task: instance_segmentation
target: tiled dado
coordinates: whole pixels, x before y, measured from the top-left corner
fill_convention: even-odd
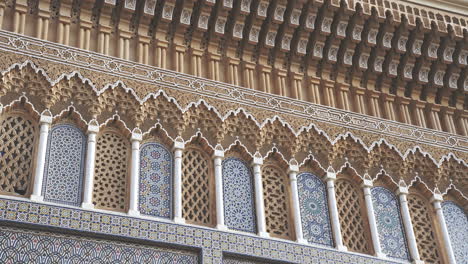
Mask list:
[[[263,259],[273,259],[290,263],[345,263],[349,264],[362,263],[401,263],[397,261],[382,260],[372,257],[340,252],[330,249],[318,248],[306,245],[302,245],[291,242],[267,239],[237,233],[223,232],[212,229],[162,222],[155,220],[142,219],[93,211],[88,211],[77,208],[63,207],[47,204],[43,204],[24,201],[0,198],[0,222],[10,222],[37,225],[45,227],[63,228],[75,231],[84,231],[98,234],[141,239],[150,242],[156,242],[161,245],[181,246],[201,251],[201,263],[223,263],[223,255],[230,255],[234,254],[238,256],[253,257]]]

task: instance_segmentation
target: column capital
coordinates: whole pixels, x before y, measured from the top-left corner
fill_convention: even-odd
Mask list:
[[[132,132],[131,135],[131,139],[130,139],[132,142],[135,141],[141,142],[142,140],[142,134],[137,132]]]
[[[432,203],[441,202],[443,201],[443,196],[441,194],[435,193],[431,198],[430,202]]]
[[[327,171],[326,175],[325,176],[325,180],[328,181],[335,181],[337,178],[337,174],[333,171]]]
[[[90,121],[88,125],[87,132],[89,134],[97,134],[99,131],[99,126],[96,120],[95,121],[94,119]]]
[[[252,166],[257,165],[263,165],[263,159],[259,153],[257,152],[254,156],[254,157],[251,164]]]
[[[183,140],[182,139],[178,137],[174,142],[173,149],[174,150],[183,150],[185,148],[185,144]]]
[[[299,171],[299,166],[296,161],[296,164],[290,164],[288,170],[288,174],[293,173],[298,173]]]
[[[408,195],[409,192],[407,187],[401,186],[399,186],[396,193],[398,194],[396,195]]]
[[[217,144],[215,148],[212,156],[213,159],[218,158],[224,158],[225,152],[221,145]]]
[[[51,124],[53,120],[52,116],[43,114],[41,114],[40,119],[40,123],[43,124]]]
[[[362,188],[371,188],[373,187],[373,183],[372,180],[367,179],[363,179],[363,181],[361,185]]]

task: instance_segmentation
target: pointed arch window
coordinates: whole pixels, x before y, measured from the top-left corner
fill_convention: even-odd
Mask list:
[[[267,232],[272,236],[289,239],[293,237],[290,217],[291,213],[289,197],[288,181],[284,170],[272,164],[266,164],[262,170],[262,175],[263,191],[265,207],[265,216]]]
[[[432,220],[433,220],[430,209],[429,209],[431,205],[425,199],[420,196],[416,194],[409,194],[408,197],[408,206],[409,208],[415,236],[419,253],[422,260],[427,263],[441,263],[441,256],[438,248],[435,231]]]
[[[197,146],[188,146],[184,151],[182,159],[183,160],[182,169],[182,186],[182,201],[183,211],[182,211],[184,219],[191,223],[208,226],[215,226],[215,201],[213,175],[213,166],[210,158],[207,153]]]
[[[97,208],[118,211],[122,212],[126,210],[127,182],[127,173],[129,149],[129,141],[122,135],[118,129],[111,127],[104,129],[98,137],[96,145],[96,155],[94,180],[93,201],[94,204]]]
[[[82,184],[84,169],[84,165],[86,146],[86,137],[80,129],[70,124],[62,124],[53,127],[49,134],[47,150],[43,189],[44,200],[69,205],[79,206],[81,202]]]
[[[225,224],[231,229],[254,233],[256,232],[256,224],[254,199],[253,180],[251,171],[247,164],[243,160],[233,157],[223,159],[222,166],[223,184],[224,204]]]
[[[398,197],[389,190],[383,187],[373,187],[371,190],[374,212],[382,250],[388,257],[409,260],[409,256],[404,229],[400,213],[400,207]]]
[[[448,231],[453,252],[457,263],[462,263],[468,259],[468,217],[466,213],[460,206],[451,201],[444,201],[442,204],[442,208]]]
[[[368,254],[371,254],[370,238],[367,236],[369,233],[366,219],[367,215],[365,214],[364,207],[363,195],[361,190],[347,179],[338,179],[335,184],[337,200],[338,211],[344,245],[351,251]]]
[[[37,123],[25,115],[25,113],[17,113],[7,114],[5,111],[0,118],[0,193],[26,196],[31,193],[32,181],[32,166],[37,137]]]
[[[164,145],[157,143],[148,143],[141,146],[140,158],[139,209],[142,214],[165,218],[172,218],[172,186],[173,164],[173,158],[171,153]]]
[[[318,177],[311,173],[305,172],[298,175],[297,180],[301,217],[304,238],[309,242],[329,246],[333,246],[333,242],[327,200],[326,188],[323,182]]]

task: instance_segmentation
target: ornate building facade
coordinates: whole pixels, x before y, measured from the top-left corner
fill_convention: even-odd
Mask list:
[[[0,262],[5,263],[286,263],[468,263],[468,6],[465,0],[340,0],[96,0],[8,0],[0,2]]]

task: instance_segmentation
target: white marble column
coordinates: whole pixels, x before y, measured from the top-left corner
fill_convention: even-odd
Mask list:
[[[254,178],[255,197],[256,213],[258,230],[258,234],[263,237],[269,237],[269,233],[266,230],[266,226],[263,192],[262,178],[261,171],[261,167],[263,163],[263,158],[259,157],[256,157],[258,153],[257,153],[254,158],[252,163]]]
[[[132,132],[131,139],[132,150],[131,155],[131,162],[130,185],[130,194],[129,209],[128,214],[132,216],[140,216],[139,207],[139,181],[140,159],[140,144],[142,140],[142,133]]]
[[[85,171],[84,184],[82,208],[89,209],[93,209],[94,205],[92,202],[92,198],[94,185],[93,181],[94,181],[95,155],[96,157],[96,138],[99,131],[99,127],[96,121],[91,121],[89,125],[88,124],[88,128],[87,135],[88,133],[87,142],[87,151],[85,165]]]
[[[52,118],[51,114],[47,110],[48,114],[42,113],[40,119],[40,132],[36,160],[35,165],[34,180],[33,191],[30,197],[32,201],[40,202],[43,201],[42,190],[43,178],[44,174],[47,145],[48,137],[50,126],[52,122]]]
[[[185,219],[182,216],[182,156],[185,145],[182,139],[178,138],[174,143],[174,148],[173,146],[174,154],[174,198],[173,196],[174,202],[174,222],[179,223],[185,223]]]
[[[213,156],[215,180],[216,204],[216,209],[217,229],[223,230],[227,230],[224,220],[224,215],[223,184],[222,165],[222,161],[224,157],[224,151],[219,144],[215,149]]]
[[[420,258],[419,252],[417,246],[410,215],[407,199],[408,190],[407,187],[402,187],[400,186],[397,193],[399,196],[400,203],[401,213],[402,218],[409,249],[409,252],[414,264],[425,264]]]
[[[289,174],[291,194],[293,210],[294,224],[296,236],[296,241],[299,243],[307,244],[307,240],[304,239],[303,234],[300,207],[298,192],[297,183],[297,175],[299,171],[299,169],[298,165],[290,165],[289,168]]]
[[[433,205],[436,213],[437,219],[438,224],[442,234],[443,240],[444,249],[445,249],[448,260],[450,264],[456,264],[456,260],[454,255],[449,236],[446,224],[445,219],[441,205],[443,198],[441,194],[434,194],[431,200],[431,202]]]
[[[336,196],[334,183],[336,179],[336,173],[329,170],[327,173],[325,178],[327,183],[327,190],[328,204],[330,213],[330,217],[335,245],[336,248],[341,251],[347,251],[347,248],[343,244],[342,236],[341,232],[341,228],[339,220],[338,210],[336,200]]]
[[[377,225],[375,217],[371,192],[371,188],[373,184],[371,180],[364,179],[362,187],[363,189],[365,199],[365,203],[367,211],[368,218],[371,236],[375,255],[376,256],[380,258],[384,258],[386,257],[381,248],[380,242]]]

